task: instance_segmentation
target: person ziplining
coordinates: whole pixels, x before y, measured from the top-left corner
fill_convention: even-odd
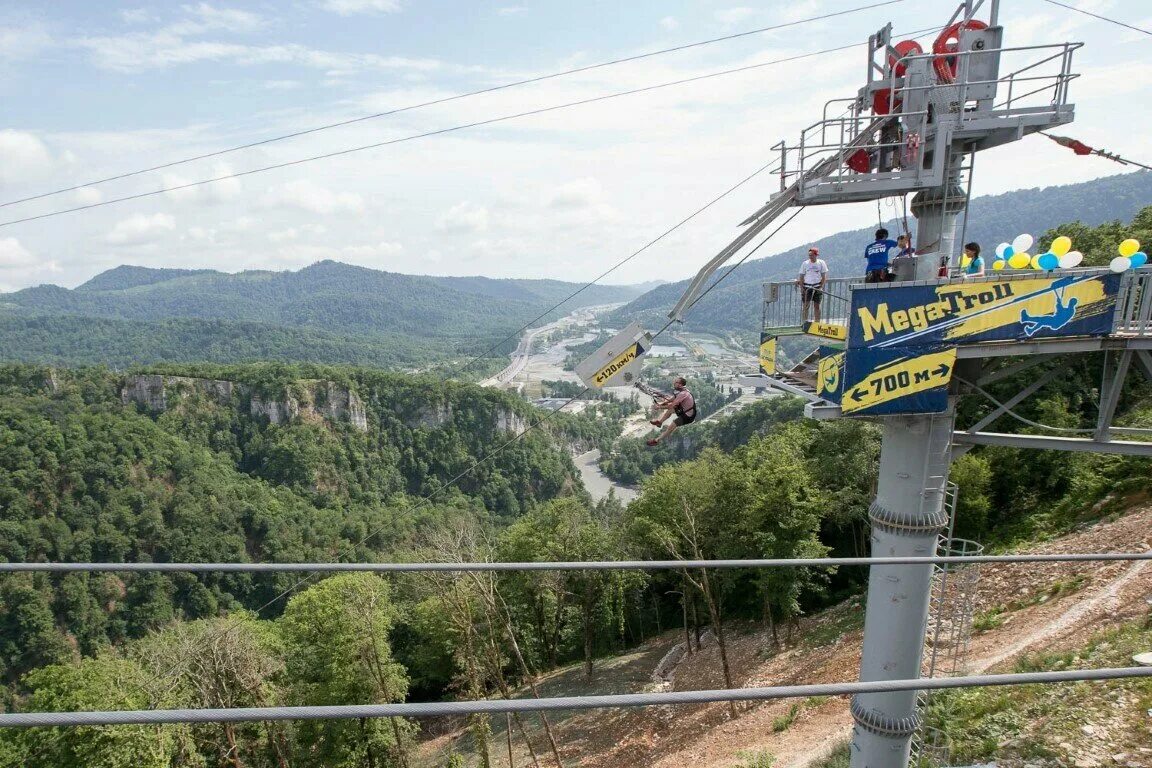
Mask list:
[[[641,390],[653,395],[657,409],[663,409],[662,414],[648,422],[660,429],[670,417],[674,417],[661,434],[654,438],[647,440],[646,444],[651,447],[658,445],[660,441],[667,438],[680,427],[692,423],[695,419],[697,414],[696,405],[692,394],[688,389],[686,380],[682,377],[676,377],[673,382],[674,393],[670,395],[659,391],[637,385]]]

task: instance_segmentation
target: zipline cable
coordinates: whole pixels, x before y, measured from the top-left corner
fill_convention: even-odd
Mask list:
[[[1115,19],[1092,12],[1055,0],[1044,0],[1044,2],[1054,5],[1107,22],[1135,31],[1152,36],[1152,31],[1147,30]]]
[[[900,3],[906,0],[885,0],[870,4],[764,27],[587,65],[444,97],[276,136],[107,177],[6,202],[0,203],[1,208],[170,168],[337,128],[477,96],[654,57],[802,25]]]
[[[561,110],[659,90],[801,60],[859,47],[859,42],[825,49],[661,83],[533,109],[359,146],[334,151],[186,183],[97,202],[1,222],[0,227],[4,227],[156,196],[224,181],[253,175],[379,148],[553,112]],[[917,34],[931,30],[920,30]]]

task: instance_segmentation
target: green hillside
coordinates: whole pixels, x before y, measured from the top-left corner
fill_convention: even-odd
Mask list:
[[[424,364],[461,351],[477,352],[512,332],[582,288],[579,284],[550,280],[498,280],[480,277],[430,277],[389,273],[328,261],[294,272],[253,271],[230,274],[220,272],[119,267],[97,276],[74,291],[48,284],[0,296],[0,359],[67,364],[101,363],[116,366],[172,361],[240,362],[260,359],[394,367]],[[561,306],[560,313],[582,306],[626,301],[640,292],[626,287],[592,286]]]
[[[1078,184],[1015,191],[999,195],[974,198],[970,205],[965,238],[981,243],[989,252],[998,243],[1025,232],[1038,236],[1050,229],[1073,221],[1092,226],[1115,220],[1128,221],[1152,201],[1152,173],[1139,172],[1113,176]],[[687,314],[687,327],[697,329],[757,332],[760,326],[761,304],[761,282],[792,279],[809,246],[805,245],[765,258],[752,260],[737,269]],[[840,232],[815,241],[833,276],[863,275],[863,247],[873,240],[874,226],[862,229]],[[687,287],[688,281],[665,284],[637,298],[617,312],[620,319],[644,318],[650,323],[662,318]],[[904,225],[891,219],[884,225],[895,235]],[[731,233],[717,233],[716,251]],[[915,232],[915,220],[909,215],[909,223]]]

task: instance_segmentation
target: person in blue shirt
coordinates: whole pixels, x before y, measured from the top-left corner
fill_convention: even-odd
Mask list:
[[[979,244],[975,242],[970,242],[964,246],[964,255],[968,260],[968,264],[963,270],[963,274],[964,278],[984,277],[985,273],[985,268],[984,261],[980,254],[981,249]]]
[[[884,227],[875,231],[875,241],[867,246],[865,250],[865,257],[867,261],[865,283],[878,283],[887,281],[887,272],[889,261],[889,251],[897,246],[896,241],[889,239],[889,233]]]

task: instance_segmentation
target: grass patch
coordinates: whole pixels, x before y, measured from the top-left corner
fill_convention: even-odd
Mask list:
[[[836,746],[833,750],[827,757],[813,765],[813,768],[849,768],[851,754],[849,741],[844,741]]]
[[[1109,748],[1114,752],[1133,752],[1147,744],[1147,713],[1152,704],[1152,680],[1136,679],[1103,683],[1075,683],[946,691],[934,697],[927,715],[928,724],[946,732],[952,744],[952,763],[966,764],[997,759],[1002,765],[1028,760],[1068,765],[1074,762],[1079,747],[1105,736],[1099,731],[1091,737],[1080,730],[1087,724],[1108,723]],[[1078,650],[1034,653],[1017,662],[1016,672],[1130,666],[1132,654],[1152,649],[1152,618],[1102,633]]]
[[[776,761],[775,755],[766,750],[751,751],[743,750],[736,754],[740,761],[734,768],[772,768]]]
[[[1001,627],[1006,621],[1004,614],[1047,602],[1049,600],[1077,592],[1085,586],[1088,580],[1087,575],[1077,575],[1072,577],[1056,581],[1048,587],[1033,594],[1021,600],[1016,600],[996,606],[977,615],[973,620],[973,631],[982,632]]]
[[[794,723],[801,712],[803,707],[801,703],[793,703],[786,714],[776,718],[773,720],[772,729],[774,733],[783,732]]]

